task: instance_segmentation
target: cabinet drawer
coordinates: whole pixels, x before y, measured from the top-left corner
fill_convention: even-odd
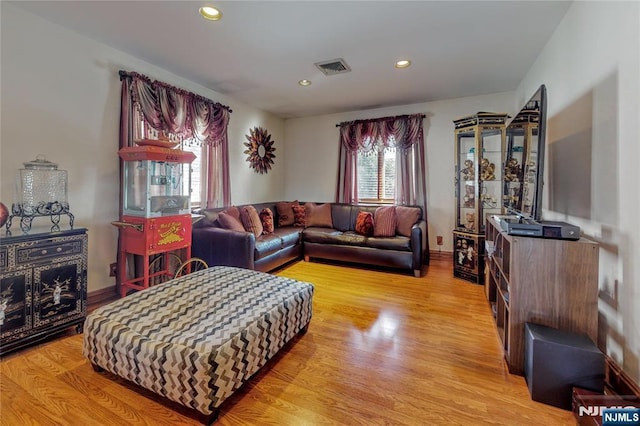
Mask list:
[[[64,240],[56,239],[40,241],[30,245],[21,246],[16,248],[16,259],[15,257],[16,266],[30,265],[34,263],[38,263],[45,262],[53,258],[65,256],[81,255],[83,252],[83,240],[78,238]]]

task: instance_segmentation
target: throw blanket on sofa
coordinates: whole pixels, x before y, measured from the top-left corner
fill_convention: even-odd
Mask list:
[[[134,294],[97,309],[87,316],[84,329],[83,353],[93,364],[183,405],[208,415],[270,359],[291,339],[307,325],[311,317],[313,288],[311,284],[240,268],[219,266],[199,271]]]

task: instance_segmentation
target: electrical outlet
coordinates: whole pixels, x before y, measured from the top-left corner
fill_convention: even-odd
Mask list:
[[[117,263],[111,263],[109,266],[109,276],[112,277],[116,277],[117,271]]]
[[[437,236],[437,245],[443,245],[443,237],[441,236]]]

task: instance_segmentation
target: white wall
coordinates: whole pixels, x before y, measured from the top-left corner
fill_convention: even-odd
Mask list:
[[[514,114],[514,92],[506,92],[496,94],[463,98],[370,110],[285,120],[285,138],[287,142],[286,185],[286,199],[334,201],[336,191],[339,137],[339,129],[334,126],[344,121],[418,113],[425,113],[424,130],[426,148],[427,184],[427,209],[430,250],[439,250],[435,238],[439,235],[444,237],[443,251],[453,252],[452,232],[454,228],[455,214],[454,177],[454,119],[473,114],[479,111],[507,112]]]
[[[0,201],[10,207],[15,200],[15,175],[24,163],[42,154],[69,172],[68,194],[71,212],[75,215],[75,226],[89,228],[89,259],[88,292],[114,285],[114,279],[108,276],[108,265],[116,260],[117,230],[109,222],[118,219],[118,140],[120,87],[118,70],[135,71],[201,95],[231,107],[233,111],[228,129],[230,149],[232,199],[233,203],[256,202],[283,198],[285,150],[283,120],[200,86],[140,60],[41,19],[10,4],[1,2],[1,66]],[[245,160],[245,136],[253,126],[264,126],[275,140],[276,156],[274,168],[266,175],[255,174]],[[36,218],[33,225],[47,224],[48,218]],[[12,233],[21,232],[15,220]]]
[[[640,231],[638,224],[640,208],[640,192],[637,178],[640,153],[640,2],[574,2],[567,14],[517,90],[517,99],[522,100],[541,83],[546,84],[548,92],[548,116],[547,161],[543,207],[543,218],[564,221],[581,226],[586,235],[600,243],[599,345],[611,355],[636,382],[640,381]]]

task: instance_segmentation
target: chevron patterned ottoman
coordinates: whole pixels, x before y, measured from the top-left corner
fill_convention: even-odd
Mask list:
[[[313,284],[246,269],[222,266],[215,266],[164,283],[133,294],[97,309],[87,316],[84,327],[83,352],[97,371],[106,370],[171,400],[197,411],[200,418],[208,424],[216,420],[219,405],[253,375],[292,338],[305,332],[312,315]]]

